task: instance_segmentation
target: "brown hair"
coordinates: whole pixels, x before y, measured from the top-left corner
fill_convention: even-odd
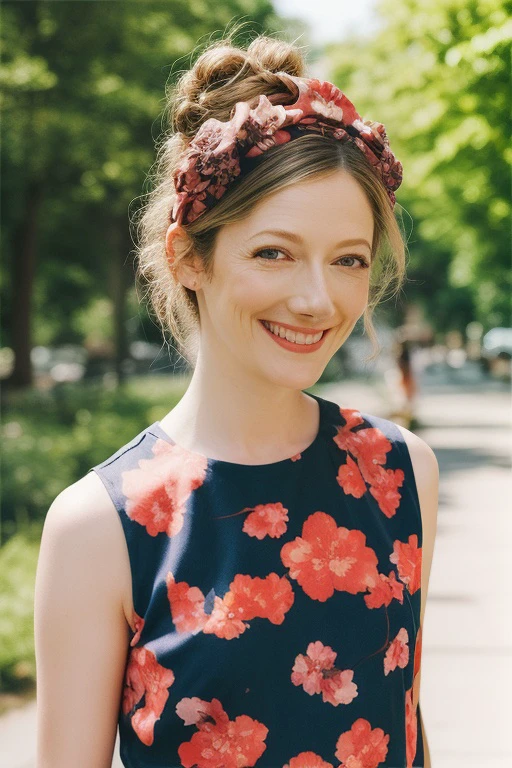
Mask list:
[[[212,117],[227,122],[237,101],[248,101],[251,107],[256,106],[260,94],[280,94],[279,103],[291,103],[296,99],[277,73],[281,71],[305,78],[305,61],[299,48],[290,43],[259,34],[245,49],[233,45],[229,34],[221,40],[210,44],[197,59],[191,69],[183,73],[169,96],[170,130],[164,133],[158,148],[153,187],[139,213],[137,256],[137,276],[146,285],[151,304],[164,334],[170,330],[180,352],[191,366],[196,363],[199,340],[199,311],[195,292],[174,279],[167,262],[165,244],[168,216],[175,197],[173,174],[180,155],[202,123]],[[405,277],[405,240],[384,186],[361,151],[350,142],[344,144],[321,135],[307,133],[290,142],[267,150],[247,173],[238,178],[211,210],[206,211],[185,227],[189,245],[180,256],[184,259],[192,253],[200,257],[206,275],[211,277],[216,236],[220,226],[245,217],[254,205],[267,195],[306,178],[323,176],[342,168],[358,181],[366,195],[373,212],[374,224],[369,300],[364,315],[364,327],[374,349],[367,360],[373,360],[381,350],[372,321],[372,315],[376,306],[384,297],[390,285],[395,284],[394,296],[400,289]],[[236,194],[229,193],[236,187]]]

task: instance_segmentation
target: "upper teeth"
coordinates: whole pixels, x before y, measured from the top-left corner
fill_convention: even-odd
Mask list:
[[[281,326],[270,323],[266,321],[262,321],[265,326],[273,333],[292,342],[300,344],[305,344],[307,345],[312,344],[318,341],[322,338],[323,332],[312,334],[297,333]]]

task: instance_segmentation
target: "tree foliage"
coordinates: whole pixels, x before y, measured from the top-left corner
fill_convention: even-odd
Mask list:
[[[382,21],[381,29],[373,38],[352,39],[329,48],[333,80],[355,102],[362,116],[384,122],[393,150],[404,165],[404,179],[396,198],[413,220],[408,224],[410,253],[408,297],[424,304],[426,313],[438,329],[464,328],[467,322],[477,318],[486,328],[510,324],[510,169],[512,154],[508,141],[510,50],[512,27],[510,4],[502,0],[380,0],[377,9]]]
[[[5,329],[3,345],[12,345],[20,294],[31,290],[30,273],[34,264],[33,299],[30,306],[32,344],[83,343],[85,315],[93,321],[92,333],[113,332],[113,317],[105,324],[102,301],[116,290],[112,264],[121,259],[128,285],[133,285],[129,221],[150,181],[148,175],[155,158],[155,141],[166,125],[165,90],[189,66],[205,44],[225,34],[234,23],[239,29],[236,41],[245,44],[257,33],[273,34],[283,26],[268,0],[224,0],[220,3],[208,3],[203,0],[171,0],[128,2],[81,2],[29,0],[25,2],[3,2],[3,50],[0,76],[3,114],[3,213],[2,319]],[[31,203],[33,199],[34,239],[26,243]],[[17,265],[24,273],[15,281]]]

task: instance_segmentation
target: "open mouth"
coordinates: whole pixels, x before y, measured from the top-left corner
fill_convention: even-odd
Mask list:
[[[297,352],[312,352],[317,350],[322,345],[327,334],[330,329],[323,331],[321,336],[314,342],[310,343],[291,341],[285,337],[279,336],[273,333],[265,323],[267,321],[259,320],[259,321],[264,331],[278,344],[285,349]]]

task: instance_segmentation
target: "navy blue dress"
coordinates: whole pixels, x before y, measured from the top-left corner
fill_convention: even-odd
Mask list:
[[[131,567],[134,613],[119,713],[120,754],[126,768],[351,768],[407,768],[424,765],[419,705],[413,703],[413,682],[420,669],[421,649],[420,621],[422,524],[418,494],[408,448],[398,427],[391,421],[306,393],[320,404],[320,428],[315,439],[302,453],[269,464],[247,465],[208,458],[177,445],[156,421],[107,459],[88,470],[97,472],[113,500],[125,535]]]

